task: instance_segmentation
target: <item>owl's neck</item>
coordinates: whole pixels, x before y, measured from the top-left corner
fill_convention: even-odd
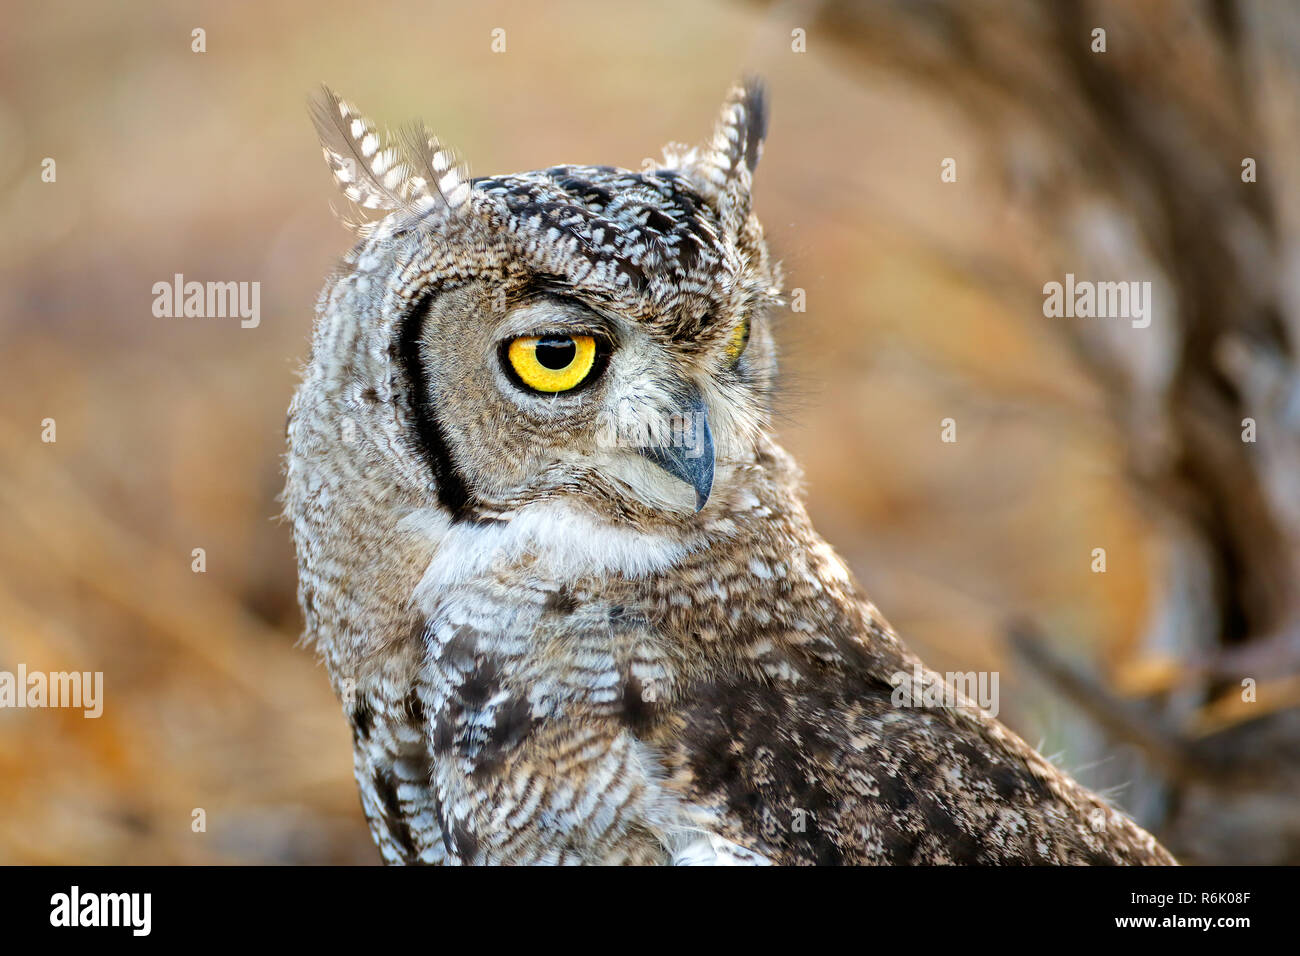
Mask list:
[[[526,572],[531,578],[557,585],[572,585],[603,578],[635,580],[670,571],[690,555],[705,552],[722,542],[743,546],[747,538],[770,534],[775,520],[787,525],[807,524],[802,507],[796,507],[800,474],[792,458],[768,439],[745,461],[720,466],[714,493],[705,509],[697,514],[689,510],[656,512],[641,505],[629,516],[626,499],[618,500],[612,494],[588,495],[578,492],[519,503],[488,520],[454,521],[438,508],[419,509],[402,520],[403,527],[418,529],[433,552],[419,588],[426,597],[477,577]]]
[[[346,569],[305,547],[304,606],[323,613],[309,613],[308,629],[336,671],[363,672],[391,656],[420,658],[421,633],[429,622],[478,616],[487,606],[519,624],[554,594],[593,608],[601,606],[656,609],[669,614],[690,587],[716,591],[718,574],[744,581],[745,596],[757,606],[778,600],[786,574],[830,579],[852,590],[844,567],[814,532],[798,499],[799,471],[791,458],[772,442],[758,449],[751,463],[731,467],[703,512],[649,523],[628,521],[602,512],[579,496],[548,498],[517,509],[508,520],[457,523],[437,507],[422,507],[396,514],[380,495],[330,495],[332,507],[314,512],[322,521],[317,533],[303,537],[320,545],[336,539],[356,540],[356,525],[392,524],[364,575],[335,576]]]

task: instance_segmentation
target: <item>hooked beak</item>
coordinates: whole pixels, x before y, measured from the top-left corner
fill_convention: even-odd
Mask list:
[[[696,497],[695,509],[697,513],[703,509],[711,494],[715,465],[715,450],[706,407],[699,391],[694,385],[687,385],[679,405],[680,427],[669,428],[660,443],[636,448],[638,453],[671,475],[685,482],[694,489]]]

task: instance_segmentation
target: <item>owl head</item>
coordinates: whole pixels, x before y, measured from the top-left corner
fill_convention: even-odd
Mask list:
[[[315,417],[315,443],[338,439],[358,473],[382,468],[396,476],[402,494],[464,520],[504,519],[535,502],[568,498],[614,521],[685,522],[730,495],[754,463],[768,425],[775,359],[767,309],[779,298],[779,277],[751,208],[751,184],[767,127],[763,90],[752,80],[731,90],[710,140],[695,148],[668,147],[663,162],[637,172],[606,166],[563,165],[517,174],[470,178],[457,157],[420,127],[391,139],[327,89],[313,110],[327,162],[345,195],[372,216],[358,225],[360,240],[322,293],[312,363],[294,415]]]

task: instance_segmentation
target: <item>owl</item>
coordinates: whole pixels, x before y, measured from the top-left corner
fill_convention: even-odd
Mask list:
[[[320,293],[310,361],[289,410],[285,504],[295,543],[306,638],[322,656],[351,728],[361,804],[384,861],[394,864],[1172,864],[1153,837],[1081,786],[923,666],[861,593],[844,563],[812,527],[801,498],[800,468],[772,437],[770,405],[780,377],[771,323],[783,282],[751,207],[751,185],[766,134],[765,92],[756,80],[731,90],[710,138],[697,147],[671,146],[643,171],[577,164],[478,179],[420,126],[391,138],[326,89],[314,107],[325,158],[345,196],[364,211],[357,242]]]

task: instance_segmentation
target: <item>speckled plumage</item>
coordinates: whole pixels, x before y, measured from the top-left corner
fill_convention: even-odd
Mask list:
[[[290,410],[286,510],[293,524],[307,634],[323,656],[351,723],[362,804],[385,861],[396,863],[1172,863],[1152,837],[1058,770],[975,707],[895,707],[892,675],[920,668],[811,526],[800,499],[798,467],[769,437],[769,394],[777,372],[767,309],[778,301],[780,281],[748,199],[766,125],[761,89],[752,84],[732,90],[712,138],[699,148],[667,150],[662,168],[642,173],[577,165],[471,181],[449,152],[418,129],[401,152],[330,93],[316,111],[327,160],[350,199],[380,213],[322,293],[310,364]],[[597,331],[613,344],[607,368],[580,394],[541,397],[523,393],[501,372],[499,344],[513,336],[575,329]],[[680,411],[687,395],[707,414],[716,460],[711,486],[695,489],[605,428],[619,414],[640,425]],[[750,341],[737,363],[725,357],[725,344],[748,319]]]

